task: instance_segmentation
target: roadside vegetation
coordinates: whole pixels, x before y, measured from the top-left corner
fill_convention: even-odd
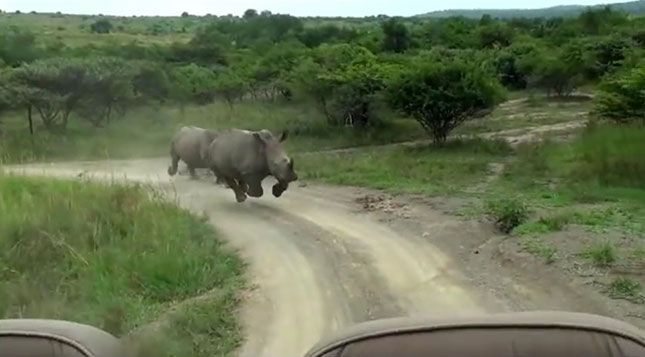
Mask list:
[[[235,316],[239,291],[243,286],[243,265],[233,252],[224,246],[209,226],[147,187],[4,176],[0,174],[0,318],[46,318],[63,319],[90,324],[122,337],[143,325],[154,322],[161,313],[183,300],[206,294],[200,304],[188,308],[183,318],[156,335],[156,356],[202,356],[223,355],[234,350],[241,341],[241,331]],[[209,336],[198,339],[194,336]]]

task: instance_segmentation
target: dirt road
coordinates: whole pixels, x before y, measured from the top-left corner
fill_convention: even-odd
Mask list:
[[[249,264],[249,277],[254,288],[245,295],[242,318],[246,332],[246,341],[240,351],[240,356],[300,356],[324,335],[342,326],[376,318],[424,314],[452,314],[537,309],[560,309],[612,314],[605,305],[593,300],[582,288],[544,272],[535,281],[521,274],[521,269],[532,270],[524,264],[499,265],[494,256],[501,254],[485,244],[496,237],[494,231],[482,223],[465,221],[445,213],[440,203],[420,199],[401,202],[388,198],[369,201],[377,193],[351,188],[336,188],[319,185],[294,185],[278,200],[269,193],[272,180],[265,180],[265,197],[238,204],[229,188],[214,185],[212,178],[192,180],[185,176],[167,177],[167,159],[45,164],[4,168],[8,171],[28,174],[73,177],[84,175],[97,178],[122,178],[153,183],[176,193],[180,204],[199,214],[204,214]]]

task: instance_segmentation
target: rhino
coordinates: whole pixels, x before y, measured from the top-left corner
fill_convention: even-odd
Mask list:
[[[237,202],[244,202],[248,196],[258,198],[263,196],[262,181],[268,176],[273,176],[279,181],[273,187],[273,196],[279,197],[286,191],[290,182],[296,181],[298,177],[294,170],[294,160],[288,156],[281,144],[288,138],[288,131],[283,131],[278,137],[268,130],[252,131],[234,128],[222,132],[211,142],[208,155],[211,162],[211,170],[234,191]]]
[[[191,178],[196,179],[197,177],[195,170],[197,168],[210,168],[208,157],[210,143],[216,138],[217,133],[213,131],[195,126],[183,126],[174,134],[171,140],[170,150],[171,164],[168,168],[168,174],[173,177],[177,172],[179,160],[185,161]],[[217,183],[223,182],[218,176]]]

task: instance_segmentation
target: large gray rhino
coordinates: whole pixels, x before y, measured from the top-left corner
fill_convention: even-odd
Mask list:
[[[225,181],[228,186],[234,191],[237,202],[244,202],[248,196],[259,198],[263,195],[262,180],[268,176],[273,176],[279,181],[273,187],[273,195],[279,198],[287,188],[290,182],[296,181],[298,177],[294,170],[294,161],[286,153],[281,143],[287,138],[289,132],[285,131],[276,136],[268,130],[252,131],[238,129],[230,129],[219,133],[209,146],[209,157],[211,161],[211,168],[217,177]]]
[[[171,140],[170,150],[171,164],[168,168],[168,174],[173,177],[177,172],[179,160],[185,161],[190,174],[193,179],[197,178],[195,168],[210,168],[210,161],[208,158],[209,150],[209,146],[216,137],[217,133],[210,130],[194,126],[183,126],[174,135]],[[218,183],[222,182],[218,177]]]

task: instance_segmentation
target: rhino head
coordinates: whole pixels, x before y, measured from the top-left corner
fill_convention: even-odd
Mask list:
[[[288,131],[284,131],[277,137],[267,130],[262,130],[253,134],[263,148],[266,156],[268,168],[270,172],[278,181],[284,185],[288,184],[289,182],[296,181],[298,177],[294,170],[294,160],[288,156],[281,143],[287,139],[288,135]]]

